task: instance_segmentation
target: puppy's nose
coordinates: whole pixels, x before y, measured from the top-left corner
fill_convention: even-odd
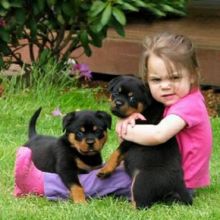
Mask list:
[[[88,138],[86,141],[86,143],[90,146],[92,146],[94,144],[95,140],[92,138]]]
[[[124,102],[118,99],[119,100],[115,100],[115,104],[118,108],[119,107],[123,106]]]

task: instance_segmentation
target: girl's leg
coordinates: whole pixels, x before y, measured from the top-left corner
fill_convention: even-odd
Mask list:
[[[13,194],[18,197],[23,196],[29,194],[34,194],[39,196],[43,196],[44,194],[44,179],[43,172],[42,172],[35,167],[32,161],[32,156],[31,151],[29,148],[25,147],[19,147],[17,150],[14,171],[14,179],[15,183],[14,184],[14,190]]]

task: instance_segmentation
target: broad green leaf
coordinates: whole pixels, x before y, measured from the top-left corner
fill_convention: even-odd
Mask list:
[[[31,20],[30,18],[30,23],[29,24],[30,26],[29,27],[31,31],[31,38],[34,39],[35,39],[37,32],[37,24],[35,20],[34,19],[33,17]]]
[[[25,23],[25,10],[21,8],[17,9],[15,12],[16,22],[21,25]]]
[[[103,26],[107,25],[107,24],[109,21],[111,17],[112,8],[111,4],[108,4],[106,8],[104,10],[102,14],[101,21],[101,22]]]
[[[125,34],[124,27],[120,25],[118,25],[114,27],[116,31],[121,37],[125,37]]]
[[[0,16],[3,17],[7,14],[7,10],[1,9],[0,10]]]
[[[96,12],[94,11],[101,10],[99,8],[105,9],[104,8],[106,5],[107,4],[101,1],[96,1],[92,3],[92,6],[90,10],[92,12]]]
[[[9,55],[10,54],[10,50],[7,44],[8,43],[2,43],[4,42],[0,43],[1,52],[5,55]]]
[[[92,39],[92,41],[90,43],[95,46],[101,48],[102,46],[102,41],[103,39],[98,36],[94,36]]]
[[[84,51],[87,56],[91,56],[92,52],[90,47],[89,46],[85,46],[85,48],[83,45]]]
[[[99,6],[93,8],[95,9],[92,9],[93,7],[91,8],[90,13],[89,13],[91,17],[95,17],[101,13],[105,8],[107,4],[102,2],[99,4]],[[94,4],[95,6],[95,3]]]
[[[149,10],[153,12],[155,16],[156,15],[160,17],[162,17],[166,15],[166,13],[161,10],[160,10],[156,8],[149,8]]]
[[[101,22],[99,21],[94,22],[90,27],[91,29],[94,33],[99,33],[103,28],[103,26]]]
[[[165,11],[177,14],[184,15],[185,15],[185,12],[183,11],[178,10],[173,7],[172,7],[169,5],[162,5],[162,7]]]
[[[10,40],[10,35],[7,30],[0,28],[0,40],[1,38],[4,42],[8,43]]]
[[[6,0],[1,0],[1,4],[3,8],[8,9],[10,8],[10,3]]]
[[[64,25],[65,23],[65,21],[61,13],[57,15],[57,19],[60,24]]]
[[[114,7],[112,11],[113,13],[113,15],[118,22],[122,25],[124,26],[126,23],[126,18],[123,12],[119,9],[115,7]]]
[[[64,2],[62,5],[62,11],[63,11],[65,15],[70,16],[75,16],[74,13],[74,11],[71,6],[70,3]]]
[[[111,25],[120,36],[124,37],[125,35],[124,26],[122,25],[114,19],[112,19]]]
[[[128,3],[123,3],[122,5],[123,9],[130,11],[134,11],[135,12],[139,11],[138,7],[136,7]]]
[[[58,0],[47,0],[48,5],[51,6],[57,3],[55,2]]]
[[[88,35],[86,30],[83,30],[80,34],[80,40],[83,46],[84,47],[85,47],[89,44],[89,40]]]
[[[149,9],[150,8],[154,8],[157,6],[153,3],[145,3],[144,1],[140,0],[136,0],[135,2],[136,6],[145,8]]]
[[[0,59],[0,69],[3,68],[4,64],[4,62],[1,56]]]
[[[39,11],[43,11],[45,7],[45,0],[37,0],[37,4]]]
[[[23,7],[22,2],[11,2],[10,5],[11,7],[18,8],[22,8]]]
[[[91,39],[90,43],[95,46],[97,47],[101,47],[102,46],[102,42],[105,37],[102,33],[103,32],[95,33],[91,30],[89,33],[89,34],[91,38]]]

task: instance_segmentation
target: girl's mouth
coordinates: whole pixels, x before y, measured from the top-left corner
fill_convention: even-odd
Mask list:
[[[167,99],[173,99],[175,95],[176,94],[166,94],[161,96],[164,98]]]

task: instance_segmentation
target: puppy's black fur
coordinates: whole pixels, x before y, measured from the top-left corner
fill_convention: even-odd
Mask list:
[[[85,173],[100,166],[102,164],[101,151],[107,139],[107,128],[111,128],[111,116],[103,111],[81,111],[68,113],[63,119],[63,130],[66,132],[62,136],[57,138],[52,136],[38,135],[35,128],[36,121],[41,111],[40,107],[32,117],[29,123],[29,140],[24,144],[32,150],[33,161],[37,168],[43,171],[55,173],[59,174],[63,182],[70,190],[72,198],[75,203],[80,203],[85,202],[85,197],[83,189],[79,181],[78,176],[79,173]]]
[[[104,178],[108,176],[112,173],[122,160],[124,160],[125,169],[132,178],[132,200],[135,207],[140,208],[148,208],[154,203],[160,201],[165,201],[166,194],[177,194],[180,201],[186,204],[192,204],[192,199],[185,186],[183,178],[183,172],[181,166],[181,159],[176,138],[172,138],[165,143],[155,146],[144,146],[126,140],[122,141],[119,147],[111,156],[105,165],[98,174],[99,178]],[[157,124],[162,119],[164,108],[162,104],[155,101],[152,97],[149,90],[142,81],[135,77],[131,76],[121,76],[116,78],[115,78],[109,82],[109,91],[111,95],[111,109],[112,113],[119,117],[126,117],[135,112],[140,112],[146,117],[147,121],[136,120],[136,124]]]

